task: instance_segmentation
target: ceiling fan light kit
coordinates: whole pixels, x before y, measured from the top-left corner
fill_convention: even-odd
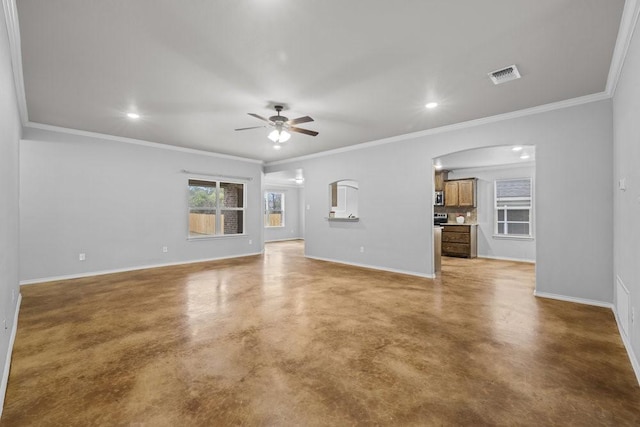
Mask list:
[[[290,120],[286,117],[279,114],[284,108],[280,105],[273,106],[277,113],[276,115],[268,118],[268,119],[254,113],[248,113],[249,115],[269,123],[265,126],[259,126],[235,129],[236,131],[260,128],[269,127],[275,128],[269,133],[268,138],[275,143],[274,149],[280,149],[280,144],[289,140],[291,136],[290,131],[312,136],[317,136],[318,132],[293,126],[300,123],[310,122],[314,121],[311,117],[305,116]]]

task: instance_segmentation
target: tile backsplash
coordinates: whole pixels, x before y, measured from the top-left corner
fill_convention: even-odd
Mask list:
[[[460,214],[464,215],[465,219],[465,223],[477,224],[477,208],[446,207],[442,206],[434,206],[434,212],[439,213],[448,213],[448,223],[456,223],[456,215]],[[471,215],[467,216],[468,212]]]

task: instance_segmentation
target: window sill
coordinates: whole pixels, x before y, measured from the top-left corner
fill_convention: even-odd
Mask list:
[[[187,237],[187,241],[211,240],[220,239],[231,238],[244,237],[248,236],[247,234],[243,233],[241,234],[237,234],[215,235],[210,235],[196,236],[198,237],[193,236],[189,236]]]
[[[328,221],[341,222],[357,222],[361,219],[359,217],[353,218],[345,218],[344,218],[329,217],[324,219],[327,219]]]
[[[494,233],[493,238],[499,240],[516,240],[533,241],[535,237],[531,236],[527,236],[507,235],[495,235]]]
[[[265,226],[263,227],[267,229],[274,228],[285,228],[285,225],[281,225],[279,226]]]

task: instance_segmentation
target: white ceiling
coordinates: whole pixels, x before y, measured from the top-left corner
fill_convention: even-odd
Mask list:
[[[313,1],[289,0],[184,1],[154,0],[121,1],[51,0],[17,0],[29,121],[269,161],[289,158],[490,116],[604,91],[624,4],[624,0],[500,0],[488,1],[385,0]],[[273,103],[286,103],[288,118],[309,115],[316,121],[299,126],[318,131],[318,137],[295,134],[280,152],[270,147],[266,128],[235,132],[235,128],[261,125],[249,112],[270,116]],[[516,63],[523,78],[494,87],[486,73]],[[143,116],[137,121],[128,120],[124,114],[133,109]],[[441,105],[430,111],[423,107],[430,100]]]

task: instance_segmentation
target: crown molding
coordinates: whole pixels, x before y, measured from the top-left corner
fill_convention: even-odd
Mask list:
[[[612,58],[605,91],[610,97],[614,96],[616,89],[636,26],[640,12],[640,2],[637,0],[626,0],[624,6],[617,38]]]
[[[32,122],[27,122],[24,127],[74,135],[119,142],[161,149],[175,151],[192,154],[203,155],[212,157],[258,164],[262,165],[265,163],[261,160],[242,157],[188,148],[136,139],[111,135],[68,128]]]
[[[606,92],[601,92],[593,94],[570,99],[497,115],[472,120],[420,131],[353,145],[303,156],[270,162],[263,164],[266,166],[272,166],[318,158],[356,150],[360,150],[386,144],[408,140],[443,133],[455,131],[522,117],[539,114],[552,111],[609,99],[612,97]]]
[[[16,4],[16,0],[3,0],[3,5],[7,27],[18,107],[23,126],[94,137],[191,153],[256,163],[268,166],[272,166],[337,154],[440,133],[448,132],[545,112],[611,98],[615,93],[616,88],[626,57],[640,12],[640,0],[626,0],[623,11],[605,89],[603,92],[507,113],[468,121],[426,130],[358,144],[303,156],[269,162],[210,152],[202,150],[192,149],[115,136],[34,123],[29,121],[22,65],[21,46],[19,24]]]
[[[26,95],[24,81],[24,77],[22,65],[21,46],[20,32],[16,1],[14,0],[3,0],[3,5],[8,36],[10,52],[18,109],[21,121],[24,126],[28,121],[28,113],[26,103]]]

